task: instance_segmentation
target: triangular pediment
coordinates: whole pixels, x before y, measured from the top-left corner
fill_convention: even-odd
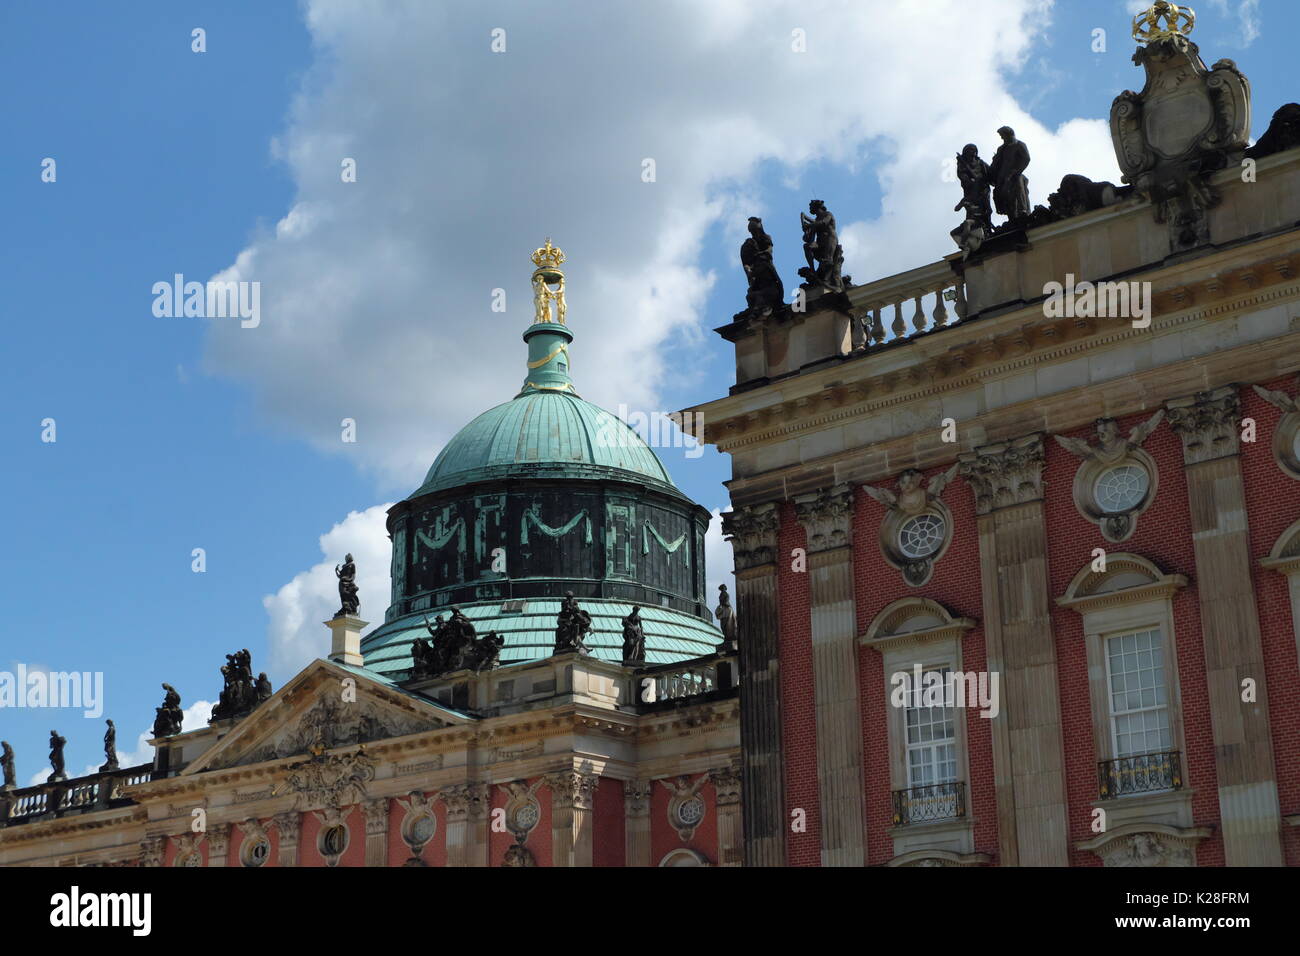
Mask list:
[[[186,775],[318,754],[337,748],[471,724],[473,719],[366,675],[362,670],[343,667],[327,660],[316,660],[242,720],[214,746],[180,772]]]

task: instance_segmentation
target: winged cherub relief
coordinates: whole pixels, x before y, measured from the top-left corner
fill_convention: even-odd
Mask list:
[[[928,580],[949,536],[949,516],[939,501],[940,495],[958,472],[959,465],[955,463],[950,469],[931,478],[926,485],[921,472],[910,468],[899,476],[896,491],[881,487],[863,486],[864,491],[885,507],[887,513],[880,530],[880,544],[887,561],[902,572],[906,582],[913,587],[921,586]]]
[[[1083,439],[1060,435],[1054,435],[1057,442],[1064,448],[1084,460],[1094,459],[1106,466],[1117,464],[1141,446],[1163,419],[1166,410],[1160,408],[1147,421],[1135,427],[1126,439],[1121,437],[1118,424],[1114,419],[1104,418],[1096,420],[1099,444],[1094,445]]]
[[[1293,478],[1300,478],[1300,397],[1292,397],[1283,391],[1266,389],[1258,385],[1253,385],[1254,390],[1260,397],[1283,413],[1274,430],[1273,450],[1275,459],[1285,472]]]
[[[1155,464],[1139,449],[1164,418],[1165,410],[1161,408],[1124,438],[1115,419],[1103,418],[1096,421],[1098,444],[1079,438],[1055,435],[1056,443],[1084,461],[1074,477],[1074,501],[1080,513],[1098,524],[1105,538],[1113,543],[1129,538],[1135,528],[1137,516],[1154,497]]]
[[[922,513],[928,509],[933,501],[937,500],[946,486],[957,475],[958,465],[954,464],[949,470],[932,478],[926,487],[922,488],[923,475],[918,471],[909,469],[899,476],[897,493],[884,488],[875,487],[868,485],[863,486],[864,491],[888,509],[897,510],[909,517]]]

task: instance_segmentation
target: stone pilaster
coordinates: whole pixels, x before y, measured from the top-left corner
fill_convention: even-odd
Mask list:
[[[625,851],[626,865],[630,867],[651,867],[650,807],[651,785],[647,780],[631,780],[624,783],[625,817]]]
[[[590,867],[593,863],[593,803],[598,776],[573,770],[567,770],[547,776],[547,783],[552,792],[553,865],[557,867]]]
[[[864,811],[864,780],[851,543],[853,492],[847,484],[796,497],[797,518],[807,531],[816,727],[816,748],[821,824],[822,866],[865,866]]]
[[[742,805],[742,777],[733,767],[710,771],[710,779],[715,788],[718,818],[718,849],[720,866],[741,866],[743,862]]]
[[[974,491],[978,525],[984,623],[989,671],[1000,673],[1001,709],[992,726],[995,788],[1000,838],[1000,864],[1010,866],[1068,866],[1067,810],[1056,648],[1051,626],[1042,472],[1045,457],[1041,433],[1019,439],[981,448],[961,456],[959,469]]]
[[[470,864],[470,848],[471,838],[469,824],[471,804],[475,801],[477,788],[473,785],[457,785],[444,788],[438,793],[438,798],[442,800],[446,809],[446,833],[447,867],[462,867]]]
[[[229,848],[230,824],[226,823],[219,823],[209,827],[207,831],[208,852],[207,867],[225,867]]]
[[[468,840],[467,865],[473,867],[487,867],[490,861],[489,839],[490,815],[490,787],[486,784],[472,784],[466,824]]]
[[[742,803],[745,863],[749,866],[784,866],[786,858],[786,829],[778,641],[778,600],[776,566],[778,512],[775,503],[739,507],[723,515],[723,533],[731,540],[735,560],[737,629],[741,678],[740,711],[743,786],[750,798]]]
[[[277,865],[283,867],[294,867],[298,865],[299,855],[299,841],[301,829],[301,814],[296,811],[286,811],[272,816],[272,824],[277,832],[278,840],[278,856]]]
[[[1261,636],[1250,568],[1251,559],[1244,488],[1238,452],[1240,408],[1236,387],[1229,386],[1167,403],[1170,426],[1183,443],[1211,717],[1214,739],[1225,861],[1228,866],[1282,866],[1280,809],[1272,749]],[[1257,696],[1250,703],[1242,700],[1244,680],[1253,680]]]
[[[388,798],[377,798],[363,802],[362,808],[365,825],[366,840],[365,849],[365,867],[385,867],[388,861],[389,803]]]
[[[144,867],[162,867],[166,841],[164,836],[150,836],[140,842],[139,866]]]

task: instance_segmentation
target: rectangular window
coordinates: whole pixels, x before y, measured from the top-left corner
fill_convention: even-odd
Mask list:
[[[931,690],[931,695],[938,693],[943,701],[948,701],[950,669],[926,671],[919,686],[908,686],[904,717],[908,787],[913,788],[953,782],[957,780],[957,761],[955,709],[942,703],[937,706],[924,706],[926,686],[933,684],[935,678],[931,674],[937,675],[941,682],[937,690]]]
[[[1118,758],[1171,751],[1172,745],[1167,686],[1163,656],[1163,640],[1159,629],[1150,629],[1107,637],[1106,655],[1113,757]]]

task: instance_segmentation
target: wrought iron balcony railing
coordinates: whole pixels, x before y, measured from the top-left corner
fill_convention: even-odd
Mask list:
[[[1098,763],[1099,791],[1101,799],[1109,799],[1130,794],[1182,789],[1183,777],[1181,766],[1181,752],[1170,751],[1121,757]]]
[[[964,818],[966,814],[964,782],[955,781],[893,791],[893,824],[897,826],[943,820]]]

